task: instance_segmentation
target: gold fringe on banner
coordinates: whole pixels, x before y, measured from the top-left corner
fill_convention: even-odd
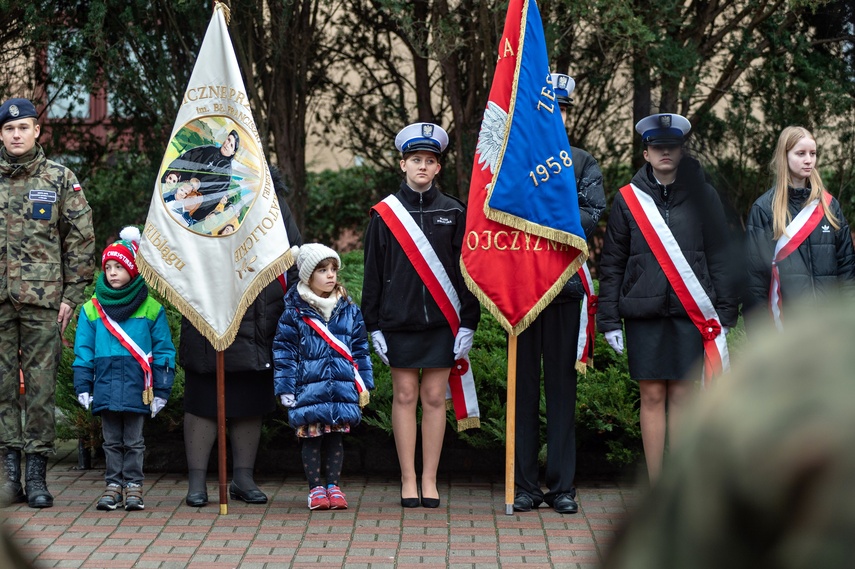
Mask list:
[[[216,332],[198,312],[182,297],[172,288],[167,279],[158,273],[146,261],[142,255],[138,255],[136,260],[140,272],[147,284],[158,292],[169,302],[176,307],[211,344],[218,351],[225,351],[235,339],[241,321],[247,309],[263,289],[280,275],[286,272],[294,263],[293,254],[288,250],[259,273],[253,283],[244,293],[239,303],[234,317],[228,328],[220,337]]]
[[[370,394],[368,391],[364,391],[358,394],[360,408],[363,408],[369,404],[370,400]]]
[[[460,264],[461,271],[468,288],[481,303],[509,334],[519,335],[533,322],[540,313],[558,294],[567,282],[581,267],[586,262],[588,254],[586,244],[580,251],[580,254],[565,270],[553,285],[517,324],[512,325],[506,317],[487,294],[483,292],[476,282],[469,274],[461,257]]]
[[[465,430],[476,428],[480,428],[480,417],[469,417],[458,421],[457,424],[457,432],[461,432]],[[446,399],[446,403],[445,405],[447,411],[454,411],[453,399]]]
[[[537,224],[520,217],[509,214],[500,210],[490,208],[485,200],[484,213],[487,219],[503,224],[533,235],[537,235],[550,240],[567,245],[582,252],[587,260],[588,255],[587,240],[574,234]]]
[[[476,429],[480,428],[480,418],[476,417],[470,417],[459,420],[457,426],[457,432],[461,432],[465,430],[472,429]]]

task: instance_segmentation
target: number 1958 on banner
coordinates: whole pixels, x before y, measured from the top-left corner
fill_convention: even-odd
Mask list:
[[[572,158],[566,150],[562,150],[559,154],[560,162],[556,160],[554,156],[550,156],[543,163],[536,166],[533,171],[530,171],[529,175],[535,187],[539,187],[539,183],[544,183],[548,181],[552,175],[559,175],[563,169],[561,165],[563,163],[564,167],[568,167],[572,166]]]

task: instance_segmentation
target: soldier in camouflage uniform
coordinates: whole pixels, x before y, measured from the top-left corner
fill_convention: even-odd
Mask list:
[[[46,159],[43,149],[36,142],[40,128],[36,121],[36,109],[29,100],[9,99],[0,106],[0,205],[0,218],[0,445],[2,449],[5,480],[0,490],[0,498],[5,504],[26,501],[33,508],[51,507],[54,503],[45,481],[47,455],[55,452],[55,391],[57,367],[61,354],[61,338],[76,306],[82,302],[86,285],[91,281],[94,269],[94,236],[90,208],[74,174],[61,165]],[[21,485],[21,451],[26,454],[26,496]],[[26,390],[24,397],[19,397],[19,369],[23,371]]]

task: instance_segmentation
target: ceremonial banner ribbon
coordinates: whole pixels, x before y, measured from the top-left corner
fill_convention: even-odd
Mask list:
[[[349,347],[332,333],[325,324],[318,319],[306,316],[302,316],[303,321],[319,334],[324,341],[335,351],[341,355],[352,364],[354,371],[354,380],[359,399],[359,406],[363,407],[368,404],[370,396],[369,392],[363,380],[358,371],[358,366],[353,357]]]
[[[389,195],[373,208],[384,221],[421,278],[433,298],[447,319],[452,332],[456,336],[460,326],[460,302],[458,294],[442,264],[424,233],[398,199],[393,195]],[[458,424],[458,431],[480,427],[480,414],[475,387],[474,377],[468,357],[457,360],[449,376],[448,397],[452,402]]]
[[[576,370],[581,373],[586,373],[588,367],[593,367],[593,360],[596,332],[596,318],[598,295],[594,294],[594,287],[592,277],[587,265],[583,264],[578,272],[585,292],[582,302],[579,332],[577,342],[577,353]]]
[[[820,205],[818,199],[814,199],[805,207],[796,216],[785,229],[781,237],[777,240],[774,257],[772,262],[771,279],[769,294],[769,308],[778,331],[783,330],[781,284],[778,263],[787,257],[799,247],[808,237],[818,225],[824,215],[823,209]],[[825,191],[823,198],[828,205],[831,201],[831,195]]]
[[[103,308],[97,298],[92,297],[92,302],[104,324],[107,329],[120,343],[124,347],[128,350],[143,370],[144,376],[144,387],[142,398],[144,404],[150,405],[153,400],[153,376],[151,366],[153,359],[151,352],[146,353],[124,330],[119,323],[110,317]]]
[[[704,351],[704,368],[703,383],[706,387],[713,377],[729,369],[729,356],[726,339],[717,313],[709,297],[682,252],[675,238],[659,212],[651,196],[647,194],[634,185],[630,184],[620,189],[632,216],[665,275],[691,320],[702,336]]]

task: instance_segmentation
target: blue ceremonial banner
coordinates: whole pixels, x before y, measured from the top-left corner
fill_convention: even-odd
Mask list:
[[[514,51],[512,43],[508,41],[499,46],[499,60],[515,57],[516,61],[513,77],[502,77],[498,67],[485,115],[478,147],[484,170],[489,165],[493,175],[484,209],[487,218],[524,231],[579,248],[585,239],[579,216],[575,178],[569,143],[552,86],[543,28],[536,1],[528,0],[521,7],[518,51]],[[498,87],[510,94],[495,93]]]
[[[496,69],[478,139],[470,184],[465,241],[461,253],[461,264],[467,286],[510,334],[518,335],[530,324],[586,260],[588,253],[584,232],[581,226],[572,157],[551,81],[542,26],[534,0],[510,0],[503,34],[499,43]]]

